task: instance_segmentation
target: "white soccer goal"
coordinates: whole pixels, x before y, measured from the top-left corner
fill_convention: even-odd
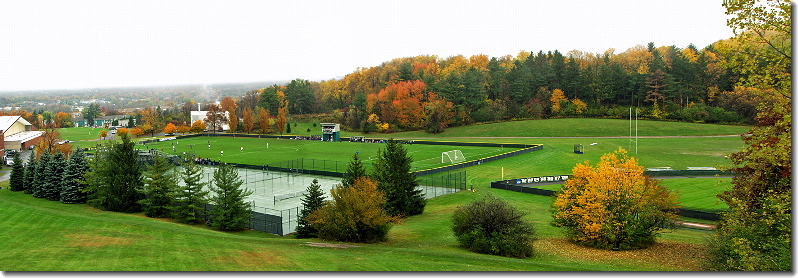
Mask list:
[[[441,163],[451,163],[453,164],[462,162],[466,161],[466,158],[465,158],[460,150],[454,150],[450,151],[442,152],[442,159]]]

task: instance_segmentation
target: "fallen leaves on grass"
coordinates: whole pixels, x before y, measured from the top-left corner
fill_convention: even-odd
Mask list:
[[[76,247],[103,247],[109,245],[128,245],[132,243],[132,240],[129,238],[125,238],[105,236],[88,234],[77,233],[75,234],[70,234],[65,236],[73,242],[71,246]]]
[[[283,256],[277,254],[273,251],[239,251],[237,254],[228,256],[221,256],[213,258],[213,260],[227,266],[232,265],[243,267],[243,269],[233,268],[237,270],[257,270],[257,268],[267,266],[273,269],[276,266],[284,266],[289,265],[292,263]]]
[[[308,242],[304,245],[316,247],[326,247],[339,248],[343,248],[360,247],[360,246],[344,244],[321,243],[315,242]]]
[[[615,265],[656,265],[660,266],[665,270],[671,269],[673,270],[696,271],[701,270],[699,266],[700,262],[704,257],[706,251],[701,245],[667,241],[661,241],[645,249],[622,251],[615,251],[591,248],[577,245],[563,238],[553,238],[538,240],[535,245],[536,251],[550,253],[576,260],[584,260],[598,262],[611,263]]]

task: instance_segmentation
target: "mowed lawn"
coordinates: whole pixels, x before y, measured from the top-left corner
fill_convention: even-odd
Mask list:
[[[401,132],[395,137],[433,137],[437,138],[454,137],[608,137],[630,137],[630,121],[625,119],[565,118],[561,119],[529,120],[515,121],[450,128],[439,134],[430,134],[423,131]],[[733,125],[722,125],[644,120],[638,120],[637,123],[631,120],[632,137],[636,132],[638,136],[697,136],[720,135],[736,135],[744,133],[749,130],[751,126]]]
[[[60,134],[60,138],[63,139],[73,141],[84,141],[95,140],[100,139],[100,132],[103,130],[110,133],[108,129],[99,128],[83,127],[72,127],[68,128],[61,128],[57,130]]]
[[[698,270],[698,262],[704,251],[700,244],[707,232],[692,230],[674,230],[663,235],[658,244],[644,250],[617,252],[591,249],[574,245],[565,240],[560,229],[548,224],[551,219],[548,210],[552,198],[499,190],[466,191],[430,199],[424,214],[408,218],[390,231],[388,242],[373,244],[349,244],[357,247],[342,248],[308,246],[312,242],[324,242],[317,239],[296,239],[292,236],[281,237],[255,231],[223,232],[213,230],[203,225],[184,225],[165,219],[148,218],[139,213],[130,214],[101,211],[86,205],[68,205],[0,189],[0,226],[5,232],[0,234],[0,268],[4,271],[681,271]],[[540,238],[535,244],[537,256],[526,259],[516,259],[472,253],[458,247],[451,231],[450,213],[459,206],[489,193],[493,194],[528,213],[526,219],[535,223]]]
[[[275,165],[275,163],[303,158],[308,159],[347,162],[351,160],[353,155],[357,153],[362,161],[368,165],[377,160],[380,149],[385,150],[385,143],[340,142],[327,142],[307,140],[218,136],[200,136],[159,142],[136,146],[143,149],[148,148],[157,149],[170,154],[181,155],[185,152],[194,154],[199,157],[230,163],[256,165]],[[413,144],[402,144],[409,156],[413,157],[412,171],[451,165],[450,161],[442,162],[442,152],[460,150],[468,161],[492,156],[516,150],[517,148],[458,146]],[[343,172],[346,164],[340,164],[344,167],[338,172]]]

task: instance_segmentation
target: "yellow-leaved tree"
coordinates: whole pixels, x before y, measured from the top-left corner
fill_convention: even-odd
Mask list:
[[[564,184],[553,205],[553,225],[565,228],[569,239],[578,244],[604,249],[627,250],[644,248],[654,243],[655,238],[660,231],[670,227],[676,218],[675,210],[677,206],[676,197],[666,188],[658,185],[658,181],[644,174],[644,168],[638,164],[636,159],[628,156],[626,151],[620,148],[616,152],[603,155],[595,168],[587,162],[576,165],[573,169],[573,176]]]
[[[549,100],[551,104],[551,110],[553,114],[559,114],[562,108],[563,102],[568,102],[568,98],[565,96],[564,92],[560,89],[555,89],[551,92],[551,96]]]
[[[376,181],[364,177],[356,178],[351,187],[342,187],[338,185],[330,191],[331,200],[325,201],[323,206],[311,212],[307,219],[317,231],[317,236],[324,240],[369,243],[386,241],[388,233],[393,224],[399,222],[398,217],[390,216],[384,209],[386,202],[385,194],[378,190]]]

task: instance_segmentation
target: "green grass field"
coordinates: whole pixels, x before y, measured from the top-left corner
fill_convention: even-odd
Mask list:
[[[0,225],[6,232],[0,234],[0,269],[7,271],[290,271],[674,271],[697,270],[695,258],[702,250],[697,244],[707,233],[693,230],[677,230],[664,234],[658,244],[647,250],[617,252],[596,250],[573,245],[563,239],[559,229],[548,225],[551,198],[505,191],[490,192],[530,213],[525,217],[535,223],[541,239],[536,242],[537,257],[527,259],[516,259],[472,253],[458,247],[450,231],[450,215],[454,208],[487,193],[466,191],[431,199],[424,214],[411,217],[392,229],[387,242],[375,244],[360,244],[350,248],[311,247],[308,242],[323,242],[317,239],[296,239],[291,236],[281,237],[253,231],[219,232],[202,225],[193,226],[174,223],[170,220],[148,218],[139,213],[132,214],[105,212],[83,205],[67,205],[35,198],[20,192],[0,191],[0,214],[7,216],[0,219]]]
[[[200,157],[231,163],[255,165],[274,164],[280,162],[302,158],[310,159],[347,162],[351,160],[353,155],[357,152],[363,162],[369,164],[377,159],[379,150],[385,147],[385,143],[328,142],[305,140],[282,139],[215,136],[205,136],[179,139],[146,144],[147,148],[158,149],[170,154],[182,155],[183,152],[192,153]],[[419,170],[451,165],[449,162],[442,163],[442,152],[454,150],[460,150],[469,161],[517,150],[517,148],[500,148],[412,144],[403,144],[409,155],[413,157],[413,170]],[[339,172],[345,171],[346,165],[340,164]],[[139,145],[143,150],[144,146]]]
[[[476,189],[430,199],[424,213],[407,219],[390,231],[387,242],[348,248],[313,247],[307,242],[323,242],[316,239],[296,239],[291,236],[282,237],[254,231],[218,232],[203,225],[191,226],[178,224],[166,219],[154,219],[138,214],[104,212],[85,205],[67,205],[34,198],[19,192],[0,190],[0,214],[7,216],[0,219],[0,249],[0,270],[11,271],[319,271],[697,271],[705,250],[702,244],[710,231],[678,229],[661,234],[657,244],[645,250],[613,252],[582,247],[569,243],[560,229],[550,225],[550,206],[553,198],[489,188],[489,182],[502,179],[562,174],[570,173],[575,164],[587,161],[595,165],[601,155],[621,147],[627,149],[646,167],[671,167],[675,169],[702,166],[729,167],[725,155],[738,151],[744,146],[739,137],[661,138],[639,138],[636,152],[628,137],[628,121],[595,119],[559,119],[505,123],[448,129],[444,134],[434,135],[423,133],[370,134],[365,136],[383,138],[417,138],[436,137],[448,141],[544,144],[543,150],[467,168],[469,184]],[[526,219],[535,224],[539,239],[535,244],[537,256],[527,259],[515,259],[471,253],[458,247],[452,234],[450,218],[455,208],[485,194],[493,194],[527,213]],[[382,144],[320,142],[289,140],[200,137],[178,141],[181,149],[193,144],[196,154],[212,157],[225,147],[224,162],[257,164],[263,161],[278,161],[308,156],[320,159],[348,161],[356,150],[364,158],[372,156]],[[677,192],[683,205],[709,210],[726,208],[713,196],[728,187],[727,178],[713,179],[665,179],[662,183]],[[741,134],[749,128],[743,127],[640,121],[640,136],[684,136]],[[435,158],[439,163],[441,149],[426,154],[415,145],[405,145],[416,161]],[[541,137],[619,136],[623,138],[487,138],[492,137]],[[171,153],[171,142],[167,141],[152,146]],[[585,154],[573,154],[573,144],[584,144]],[[305,132],[310,123],[300,123],[294,130]],[[207,140],[214,140],[211,150],[207,150]],[[465,148],[457,147],[470,159],[470,155]],[[332,144],[339,153],[327,152]],[[361,134],[343,132],[344,137]]]
[[[532,120],[506,122],[491,124],[487,124],[450,128],[439,134],[429,134],[423,131],[418,131],[397,133],[395,137],[431,137],[435,138],[448,137],[604,137],[608,136],[617,137],[629,137],[630,123],[629,119],[602,119],[580,118]],[[732,125],[715,125],[690,123],[638,120],[636,133],[640,136],[697,136],[720,135],[737,135],[748,131],[751,127]],[[634,137],[634,122],[632,122],[633,133]]]
[[[67,140],[74,141],[85,141],[99,139],[100,137],[100,131],[105,130],[108,132],[108,129],[99,128],[81,127],[73,127],[69,128],[61,128],[57,130],[60,134],[60,138]]]

